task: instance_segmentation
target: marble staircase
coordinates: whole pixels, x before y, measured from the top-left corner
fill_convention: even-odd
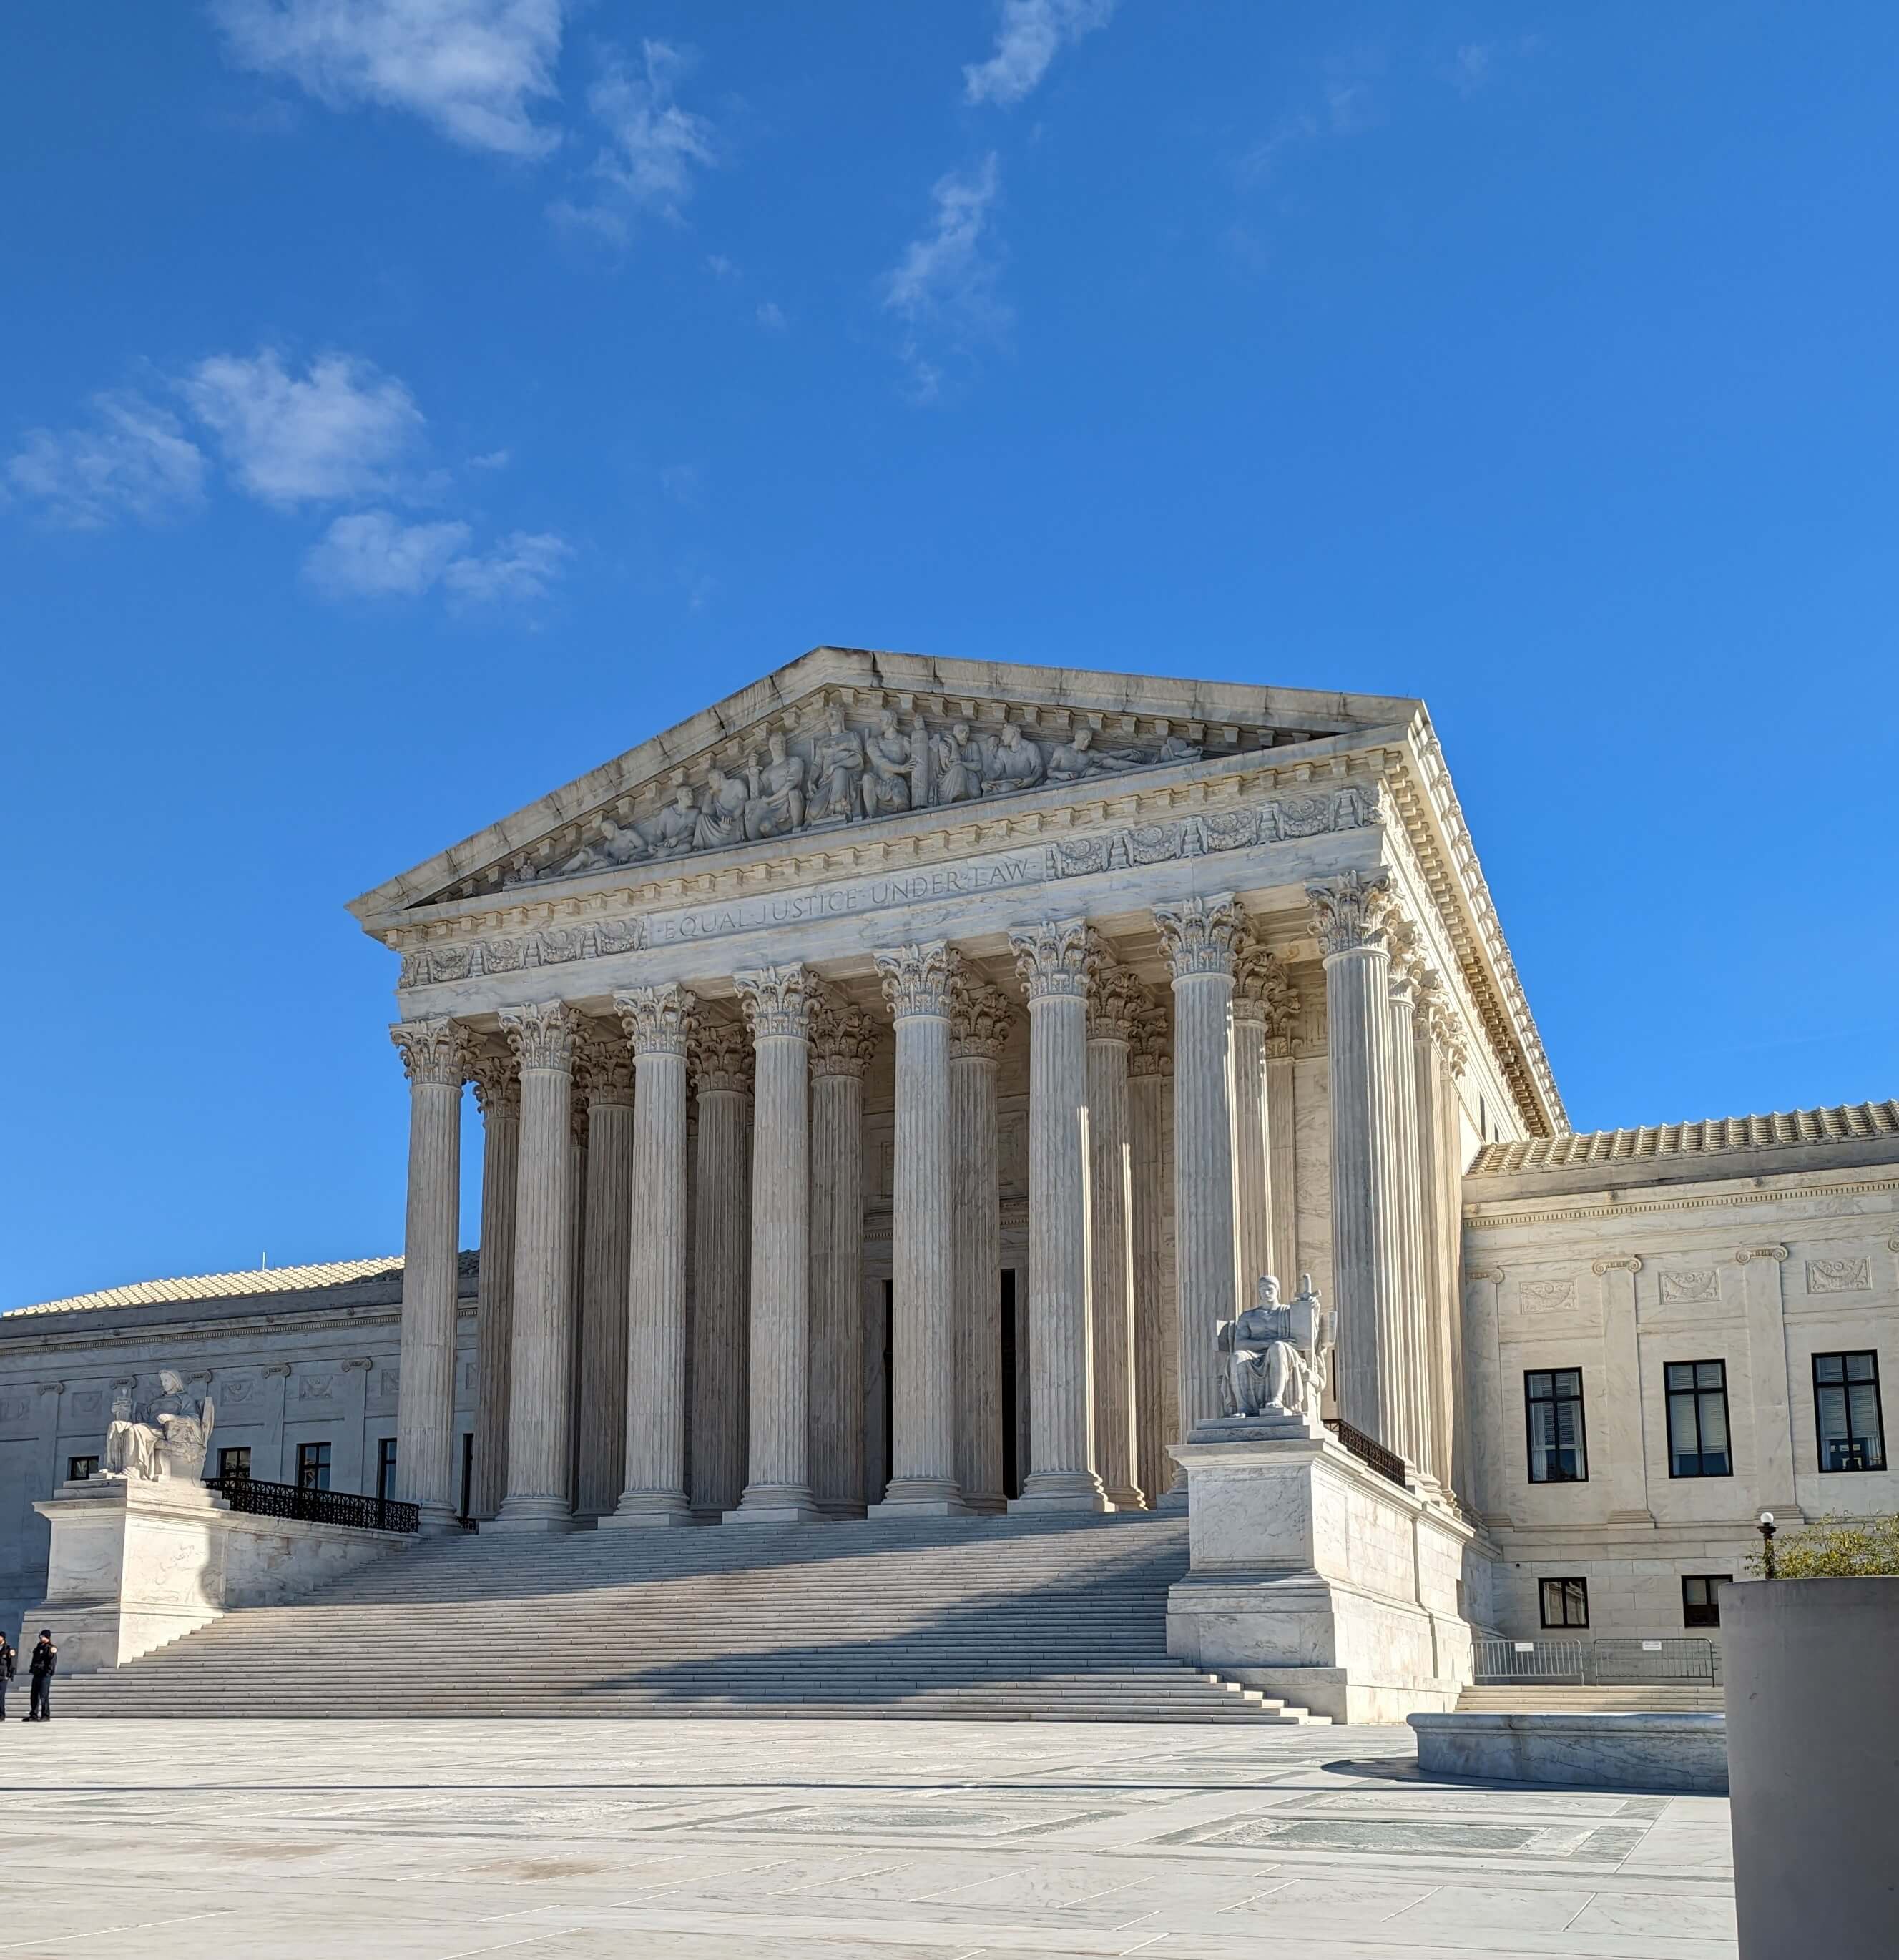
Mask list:
[[[1521,1683],[1465,1688],[1459,1697],[1457,1713],[1725,1713],[1724,1694],[1721,1687],[1662,1683],[1618,1686],[1581,1686]]]
[[[1310,1723],[1326,1719],[1185,1666],[1165,1653],[1166,1593],[1187,1567],[1186,1521],[1132,1513],[1094,1519],[1021,1516],[652,1531],[609,1529],[554,1537],[455,1535],[357,1570],[301,1605],[237,1612],[119,1669],[62,1679],[59,1713],[81,1717],[804,1717]]]

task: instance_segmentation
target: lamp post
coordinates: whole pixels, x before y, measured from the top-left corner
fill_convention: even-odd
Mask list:
[[[1776,1533],[1775,1519],[1772,1511],[1763,1510],[1759,1515],[1757,1527],[1763,1541],[1764,1574],[1770,1580],[1776,1577],[1773,1543]]]

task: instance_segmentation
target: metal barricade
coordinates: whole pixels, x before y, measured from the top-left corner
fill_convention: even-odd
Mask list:
[[[1590,1682],[1602,1685],[1643,1685],[1654,1684],[1709,1686],[1719,1684],[1719,1649],[1715,1643],[1701,1637],[1617,1638],[1595,1639],[1589,1651]]]
[[[1518,1640],[1480,1635],[1474,1640],[1474,1678],[1478,1685],[1531,1682],[1584,1685],[1588,1682],[1587,1643],[1579,1640]]]

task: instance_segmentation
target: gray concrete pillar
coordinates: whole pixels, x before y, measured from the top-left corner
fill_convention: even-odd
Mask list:
[[[1165,1199],[1172,1179],[1165,1147],[1167,1105],[1173,1091],[1168,1013],[1154,1004],[1136,1023],[1130,1058],[1130,1151],[1138,1482],[1150,1507],[1157,1504],[1171,1483],[1174,1466],[1166,1446],[1178,1440],[1178,1399],[1176,1386],[1177,1325],[1174,1303],[1165,1283]]]
[[[811,1019],[811,1327],[809,1466],[813,1499],[826,1516],[861,1517],[865,1510],[862,1109],[863,1075],[875,1052],[878,1032],[869,1017],[840,996],[820,997]]]
[[[1003,1484],[1003,1428],[1006,1410],[1002,1376],[1000,1180],[997,1102],[999,1060],[1015,1013],[1007,997],[965,964],[959,964],[953,974],[950,1078],[957,1473],[964,1503],[973,1511],[994,1513],[1006,1508]]]
[[[397,1024],[390,1030],[410,1085],[410,1124],[397,1419],[397,1487],[403,1498],[418,1505],[424,1530],[435,1533],[454,1528],[457,1510],[454,1409],[459,1221],[460,1102],[467,1066],[467,1036],[457,1023],[444,1017]]]
[[[470,1068],[484,1126],[476,1335],[476,1408],[470,1507],[471,1516],[483,1521],[495,1516],[505,1494],[509,1380],[512,1336],[512,1299],[520,1118],[519,1072],[512,1052],[503,1041],[481,1043],[471,1054]]]
[[[1130,1061],[1131,1043],[1137,1021],[1150,1004],[1145,990],[1134,977],[1103,956],[1092,963],[1088,1007],[1087,1064],[1091,1308],[1090,1327],[1094,1465],[1108,1499],[1117,1508],[1140,1508],[1145,1503],[1137,1468]]]
[[[579,1065],[588,1112],[578,1370],[578,1440],[576,1510],[581,1517],[594,1520],[614,1510],[624,1484],[628,1302],[631,1274],[635,1064],[631,1050],[617,1022],[591,1026],[580,1052]]]
[[[696,1023],[689,1057],[697,1112],[693,1209],[689,1446],[692,1512],[701,1522],[716,1523],[741,1502],[746,1478],[750,1309],[751,1207],[754,1060],[751,1039],[741,1021],[713,1022],[702,1013]]]

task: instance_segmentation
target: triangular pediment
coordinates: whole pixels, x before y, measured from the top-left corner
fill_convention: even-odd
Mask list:
[[[537,897],[570,881],[618,869],[699,870],[718,854],[777,838],[840,834],[938,807],[983,807],[1063,784],[1173,768],[1241,752],[1322,741],[1408,724],[1419,704],[1398,699],[820,647],[357,899],[350,908],[367,927],[425,908],[515,891]]]

